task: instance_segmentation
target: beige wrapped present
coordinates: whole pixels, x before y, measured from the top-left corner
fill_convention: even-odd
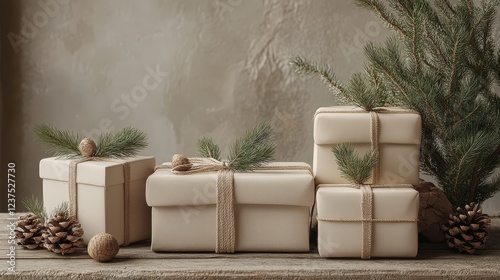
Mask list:
[[[341,143],[352,143],[356,150],[362,154],[371,149],[379,151],[379,163],[377,168],[374,172],[379,175],[377,179],[371,183],[384,184],[406,184],[419,185],[419,153],[421,137],[421,118],[419,114],[413,111],[389,107],[376,109],[370,112],[357,107],[349,106],[320,107],[316,112],[314,124],[314,141],[313,172],[317,184],[343,184],[349,182],[340,176],[335,157],[331,150],[334,145]]]
[[[136,157],[120,160],[95,159],[86,161],[82,160],[75,166],[73,179],[76,183],[73,192],[69,183],[71,164],[74,160],[53,157],[40,160],[40,176],[43,180],[43,197],[44,205],[49,213],[57,206],[63,202],[70,202],[72,214],[76,214],[84,230],[84,240],[86,244],[97,233],[106,232],[112,234],[117,240],[120,245],[127,245],[133,242],[149,239],[151,230],[151,212],[145,201],[145,186],[147,177],[154,172],[155,161],[154,157]]]
[[[213,171],[182,175],[173,173],[169,168],[159,169],[147,179],[146,198],[148,205],[152,207],[152,238],[151,247],[153,251],[172,251],[176,252],[199,251],[225,253],[238,252],[309,252],[309,233],[310,211],[314,201],[314,182],[309,165],[302,163],[274,163],[267,166],[270,170],[256,170],[245,173],[234,172],[234,183],[225,190],[218,185],[218,181],[233,181],[230,177],[224,179],[220,177],[223,172],[230,172],[221,165],[217,165],[223,170],[217,172]],[[224,212],[225,202],[234,206],[230,211]],[[229,237],[225,238],[225,231],[229,232]],[[300,170],[286,170],[295,168]],[[233,214],[232,218],[225,219]],[[227,191],[227,195],[221,195]],[[271,170],[277,168],[282,170]]]
[[[319,185],[317,190],[318,228],[318,246],[319,254],[323,257],[360,257],[366,259],[372,257],[416,257],[418,249],[418,229],[417,222],[419,207],[419,199],[418,192],[409,185],[363,185],[356,187],[357,185],[333,184],[331,185]]]

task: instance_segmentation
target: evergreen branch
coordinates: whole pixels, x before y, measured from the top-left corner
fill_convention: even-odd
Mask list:
[[[396,19],[391,14],[386,11],[383,5],[379,2],[375,0],[356,0],[356,3],[360,6],[367,9],[371,10],[377,13],[377,15],[381,18],[391,27],[395,30],[402,34],[404,36],[406,36],[406,33],[401,26],[396,23]]]
[[[43,223],[47,218],[47,215],[46,210],[43,204],[43,201],[41,201],[36,197],[33,195],[30,197],[25,197],[22,202],[23,206],[30,212],[34,215],[42,220]]]
[[[96,148],[95,157],[105,157],[122,158],[135,156],[141,150],[147,147],[147,138],[145,133],[136,128],[132,127],[127,127],[116,133],[108,133],[101,135],[96,143]]]
[[[337,163],[342,177],[348,180],[352,183],[357,184],[362,184],[370,178],[372,171],[376,164],[378,159],[378,154],[374,151],[368,152],[361,158],[355,151],[353,146],[349,143],[342,143],[333,147],[332,150],[336,158]]]
[[[212,158],[220,161],[220,150],[219,146],[215,144],[212,138],[207,137],[203,136],[203,137],[199,138],[197,144],[198,150],[198,154],[201,158],[202,157]]]
[[[272,128],[270,124],[266,122],[263,122],[247,132],[243,137],[239,139],[230,147],[229,158],[229,166],[233,169],[239,171],[247,171],[261,166],[272,161],[276,147],[274,140],[272,138]]]
[[[58,130],[50,125],[44,123],[40,123],[35,125],[34,129],[36,134],[41,142],[45,145],[47,150],[57,156],[61,156],[64,155],[70,157],[76,156],[80,154],[78,147],[81,137],[80,135],[67,131]]]
[[[330,90],[337,93],[340,98],[345,102],[351,102],[350,98],[346,91],[345,87],[339,82],[336,79],[330,67],[325,65],[319,65],[315,63],[310,62],[302,58],[297,56],[290,61],[291,66],[297,74],[305,74],[307,75],[314,74],[318,75],[323,83],[328,86]]]

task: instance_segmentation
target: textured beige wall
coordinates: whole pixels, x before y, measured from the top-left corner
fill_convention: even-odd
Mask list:
[[[315,108],[334,104],[334,100],[321,83],[314,79],[296,77],[289,69],[288,60],[297,53],[333,65],[340,79],[345,80],[363,65],[362,45],[369,40],[382,41],[388,33],[384,27],[369,13],[356,7],[351,1],[305,0],[258,1],[254,0],[108,0],[8,0],[12,9],[7,27],[9,50],[5,51],[14,70],[6,79],[9,95],[6,102],[17,105],[8,112],[7,133],[2,136],[6,149],[3,161],[16,160],[18,168],[18,197],[33,193],[41,197],[41,181],[38,177],[38,161],[47,155],[34,139],[33,125],[41,121],[52,123],[58,127],[92,135],[130,125],[138,126],[149,134],[150,145],[142,154],[157,156],[157,162],[167,161],[174,152],[194,155],[196,139],[202,135],[210,135],[223,147],[260,120],[270,120],[275,127],[279,145],[276,160],[312,162],[312,121]]]

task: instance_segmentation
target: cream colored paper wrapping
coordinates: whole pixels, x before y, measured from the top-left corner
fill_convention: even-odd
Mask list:
[[[371,257],[416,257],[418,250],[418,229],[417,222],[419,207],[419,193],[412,188],[373,188],[373,219],[386,220],[382,222],[373,221],[371,231]],[[318,226],[318,246],[319,254],[323,257],[361,257],[363,244],[362,227],[362,222],[358,221],[341,222],[335,221],[324,221],[320,219],[347,220],[361,220],[361,205],[362,193],[360,189],[348,187],[320,187],[317,192]],[[415,220],[412,222],[387,222],[387,220]]]
[[[234,172],[234,189],[236,240],[235,249],[239,252],[309,252],[309,232],[310,210],[314,201],[314,182],[311,172],[304,170],[259,171],[244,173]],[[213,252],[216,245],[216,217],[215,210],[217,173],[213,172],[184,175],[173,174],[170,169],[159,169],[147,179],[146,198],[148,205],[152,207],[152,238],[151,247],[153,251],[171,251],[178,252],[197,251]],[[275,163],[271,165],[289,166],[308,165],[304,163]]]
[[[346,142],[352,143],[358,152],[363,153],[371,149],[371,134],[372,130],[370,113],[359,108],[351,106],[320,107],[316,112],[314,123],[314,140],[313,171],[317,184],[338,184],[349,183],[346,179],[342,178],[338,169],[335,157],[331,150],[334,145]],[[389,107],[376,110],[378,118],[379,178],[378,184],[397,184],[406,183],[418,186],[419,178],[419,153],[421,137],[421,116],[417,113],[402,109]]]
[[[106,232],[112,234],[122,246],[124,242],[124,227],[125,223],[124,194],[123,186],[124,182],[123,166],[120,162],[114,161],[99,160],[82,162],[77,165],[77,184],[78,218],[84,230],[84,240],[86,244],[97,233]],[[154,157],[135,157],[123,160],[129,163],[130,167],[129,220],[129,242],[134,242],[149,239],[151,234],[151,212],[145,201],[145,186],[147,177],[154,172],[155,161]],[[43,180],[43,199],[45,207],[49,213],[58,205],[65,201],[69,201],[68,175],[70,159],[59,159],[54,157],[42,159],[39,168],[40,176]]]

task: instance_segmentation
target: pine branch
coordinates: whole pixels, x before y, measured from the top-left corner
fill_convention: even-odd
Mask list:
[[[297,56],[290,61],[291,66],[297,74],[302,74],[309,75],[313,74],[318,75],[323,83],[328,86],[331,91],[337,93],[337,96],[344,102],[353,102],[350,98],[349,94],[346,93],[346,89],[343,84],[336,80],[336,78],[333,72],[329,66],[325,65],[319,65],[315,63],[307,61],[307,60]]]
[[[107,133],[100,136],[98,141],[96,144],[96,150],[93,156],[100,157],[106,157],[121,158],[134,156],[141,150],[147,146],[147,139],[145,133],[133,127],[127,127],[116,133]],[[42,123],[35,126],[35,131],[40,141],[45,144],[49,151],[50,151],[57,156],[64,156],[70,158],[81,156],[79,149],[79,145],[82,138],[80,135],[67,131],[59,130],[47,124]]]
[[[55,128],[50,125],[44,123],[36,124],[34,129],[36,134],[41,142],[46,146],[47,151],[57,156],[65,156],[72,157],[76,156],[80,154],[78,147],[80,141],[82,137],[80,135],[67,131],[62,131]]]
[[[95,157],[107,157],[120,158],[131,157],[137,155],[139,151],[147,147],[147,138],[145,133],[136,128],[132,127],[127,127],[116,133],[107,133],[100,136],[96,144],[97,148],[96,147]]]
[[[198,147],[198,155],[201,157],[213,158],[220,161],[220,150],[219,146],[215,144],[212,138],[206,137],[205,136],[198,139],[197,145]]]
[[[254,169],[272,161],[276,147],[276,145],[272,137],[272,128],[270,124],[266,122],[263,122],[248,132],[241,138],[236,141],[230,148],[229,157],[229,166],[235,170],[240,171],[246,171]]]
[[[394,30],[400,33],[401,35],[406,36],[406,33],[401,26],[401,25],[393,15],[387,11],[383,4],[382,5],[379,1],[373,0],[356,0],[357,5],[366,9],[374,11],[378,16],[384,20],[386,24]]]
[[[327,86],[333,91],[337,93],[342,102],[351,104],[365,109],[366,110],[371,110],[376,107],[383,106],[385,102],[385,94],[375,88],[370,88],[367,84],[365,79],[360,75],[356,75],[351,78],[349,86],[346,87],[336,80],[334,74],[329,66],[322,66],[308,61],[299,57],[296,57],[290,62],[297,74],[317,74]]]
[[[47,215],[46,210],[43,204],[43,201],[41,201],[36,197],[33,194],[30,198],[26,197],[23,199],[22,203],[25,208],[34,215],[41,219],[43,222],[47,219]]]
[[[342,177],[348,180],[352,183],[357,184],[362,184],[370,178],[372,171],[376,164],[378,159],[378,154],[374,151],[368,152],[361,158],[355,151],[353,146],[349,143],[342,143],[337,145],[332,148],[332,152],[334,153]]]

